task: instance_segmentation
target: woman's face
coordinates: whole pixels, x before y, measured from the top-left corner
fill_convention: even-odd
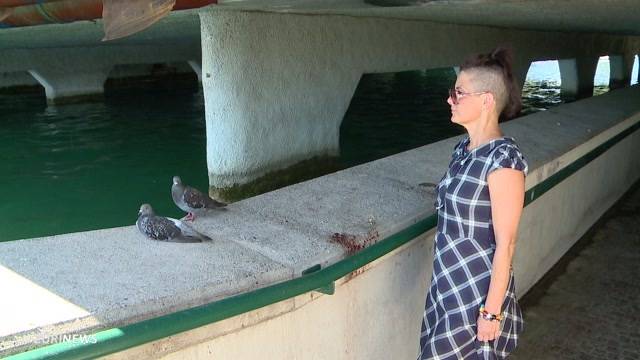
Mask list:
[[[447,101],[451,109],[451,122],[463,125],[471,123],[480,118],[484,99],[482,95],[487,92],[476,92],[477,86],[474,86],[469,75],[463,71],[458,75],[455,85],[456,97],[455,101],[450,95],[447,100]]]

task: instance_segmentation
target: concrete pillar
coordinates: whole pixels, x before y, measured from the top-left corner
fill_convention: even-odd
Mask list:
[[[523,58],[515,58],[514,60],[513,67],[512,72],[513,70],[513,75],[517,85],[521,91],[523,87],[528,73],[529,68],[531,64],[531,60]]]
[[[623,55],[609,55],[610,65],[610,83],[609,85],[611,90],[618,88],[629,86],[631,81],[631,75],[633,66],[634,58],[634,54],[627,54]]]
[[[294,181],[297,175],[284,170],[305,160],[316,159],[303,169],[294,170],[305,175],[325,166],[331,166],[332,160],[339,155],[339,133],[340,125],[362,73],[359,69],[341,63],[349,51],[338,35],[306,16],[292,16],[283,20],[282,15],[242,12],[211,11],[201,13],[203,90],[205,98],[208,166],[211,196],[227,200],[245,197],[267,189],[282,179],[287,178],[280,186]]]
[[[577,99],[589,97],[593,95],[594,80],[595,72],[599,57],[580,57],[573,59],[562,59],[558,61],[561,75],[561,95],[565,98],[573,98]]]
[[[57,62],[52,66],[42,66],[37,69],[29,70],[29,72],[45,89],[47,101],[51,103],[56,103],[73,101],[79,98],[84,98],[102,94],[104,91],[104,84],[112,66],[91,66],[91,64],[65,63]]]

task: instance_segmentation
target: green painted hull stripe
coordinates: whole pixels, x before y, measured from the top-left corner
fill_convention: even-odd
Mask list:
[[[63,342],[39,348],[8,357],[12,360],[57,359],[82,359],[103,356],[127,349],[216,322],[291,298],[326,286],[365,265],[385,255],[428,231],[436,226],[438,217],[434,214],[401,231],[372,245],[353,255],[325,268],[300,277],[196,307],[161,316],[122,327],[102,331],[95,333],[96,343]],[[544,194],[556,185],[580,169],[639,128],[640,122],[638,122],[526,192],[525,196],[527,205]]]

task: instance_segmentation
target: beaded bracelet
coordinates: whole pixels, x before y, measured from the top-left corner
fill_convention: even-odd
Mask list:
[[[494,314],[490,313],[484,308],[484,304],[483,303],[480,307],[479,313],[483,319],[484,319],[488,321],[501,321],[503,318],[503,314]]]

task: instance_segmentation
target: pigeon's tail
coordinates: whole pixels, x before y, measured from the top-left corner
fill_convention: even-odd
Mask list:
[[[199,237],[190,236],[186,235],[181,235],[177,237],[170,240],[166,240],[169,242],[186,243],[200,243],[204,241],[206,241]],[[206,239],[212,240],[210,239],[205,236]]]
[[[212,241],[211,238],[195,230],[183,222],[178,220],[173,219],[182,232],[181,237],[186,240],[188,239],[192,242],[199,242]]]
[[[211,238],[205,235],[194,231],[197,235],[197,238],[201,240],[202,242],[209,241],[214,241]]]
[[[208,209],[225,210],[227,205],[226,203],[218,201],[209,197],[208,199],[207,197],[207,202],[206,206]]]

